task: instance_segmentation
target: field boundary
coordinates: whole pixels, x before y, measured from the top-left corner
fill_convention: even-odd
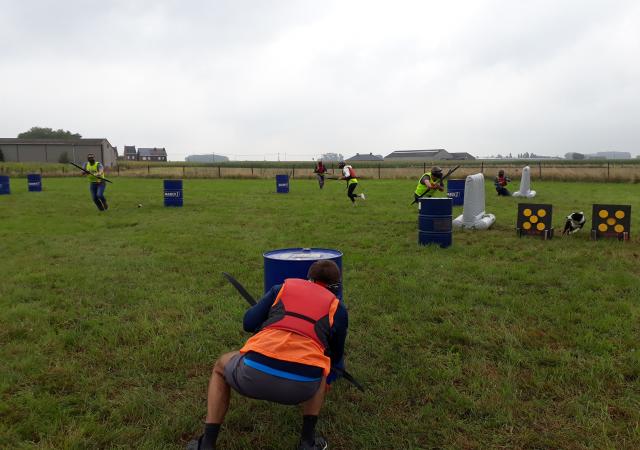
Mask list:
[[[493,178],[499,169],[504,169],[514,182],[519,180],[523,166],[530,165],[532,180],[615,182],[640,183],[640,161],[519,161],[478,160],[474,161],[377,162],[353,163],[360,179],[416,179],[433,165],[437,164],[446,168],[460,164],[460,168],[455,172],[453,178],[463,178],[474,173],[483,173],[487,179]],[[169,163],[141,163],[120,161],[117,166],[106,170],[107,177],[166,178],[177,178],[188,179],[197,178],[212,179],[227,178],[250,179],[269,179],[278,174],[286,174],[293,179],[311,179],[315,177],[313,170],[314,162],[234,162],[211,164]],[[0,175],[7,175],[11,177],[24,177],[31,173],[38,173],[46,177],[70,177],[79,175],[79,171],[68,164],[37,163],[0,163]],[[335,163],[327,163],[329,173],[335,175],[341,173]]]

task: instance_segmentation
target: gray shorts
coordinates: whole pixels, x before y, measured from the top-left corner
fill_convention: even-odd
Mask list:
[[[317,391],[321,384],[321,380],[313,381],[298,381],[280,377],[270,374],[244,364],[244,354],[237,354],[231,358],[225,366],[224,371],[225,380],[232,388],[243,396],[288,405],[296,405],[310,399]]]

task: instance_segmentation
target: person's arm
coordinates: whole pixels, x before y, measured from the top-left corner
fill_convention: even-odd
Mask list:
[[[102,164],[102,163],[99,162],[97,166],[97,170],[98,168],[96,175],[103,177],[104,175],[104,168]]]
[[[281,285],[275,285],[264,295],[260,301],[245,312],[243,320],[243,330],[249,332],[254,332],[259,329],[262,324],[268,317],[269,311],[274,302],[279,291],[280,291]]]
[[[329,341],[329,347],[331,355],[331,364],[334,365],[338,364],[344,357],[344,349],[347,335],[348,325],[348,314],[346,308],[340,303],[339,307],[338,307],[334,316],[334,320]]]

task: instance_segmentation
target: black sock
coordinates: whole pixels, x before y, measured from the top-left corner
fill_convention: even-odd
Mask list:
[[[210,450],[215,449],[215,446],[220,428],[222,424],[206,423],[205,424],[204,432],[200,450]]]
[[[315,435],[315,427],[318,420],[318,416],[314,415],[303,415],[303,424],[301,434],[301,440],[308,443],[313,443]]]

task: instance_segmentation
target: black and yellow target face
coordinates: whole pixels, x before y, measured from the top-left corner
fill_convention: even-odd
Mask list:
[[[606,205],[594,204],[592,216],[592,229],[596,234],[596,238],[607,237],[620,238],[625,233],[630,233],[630,226],[631,220],[630,216],[631,210],[631,205]]]
[[[547,231],[552,229],[552,204],[528,204],[520,203],[518,206],[517,227],[522,234],[541,236]]]

